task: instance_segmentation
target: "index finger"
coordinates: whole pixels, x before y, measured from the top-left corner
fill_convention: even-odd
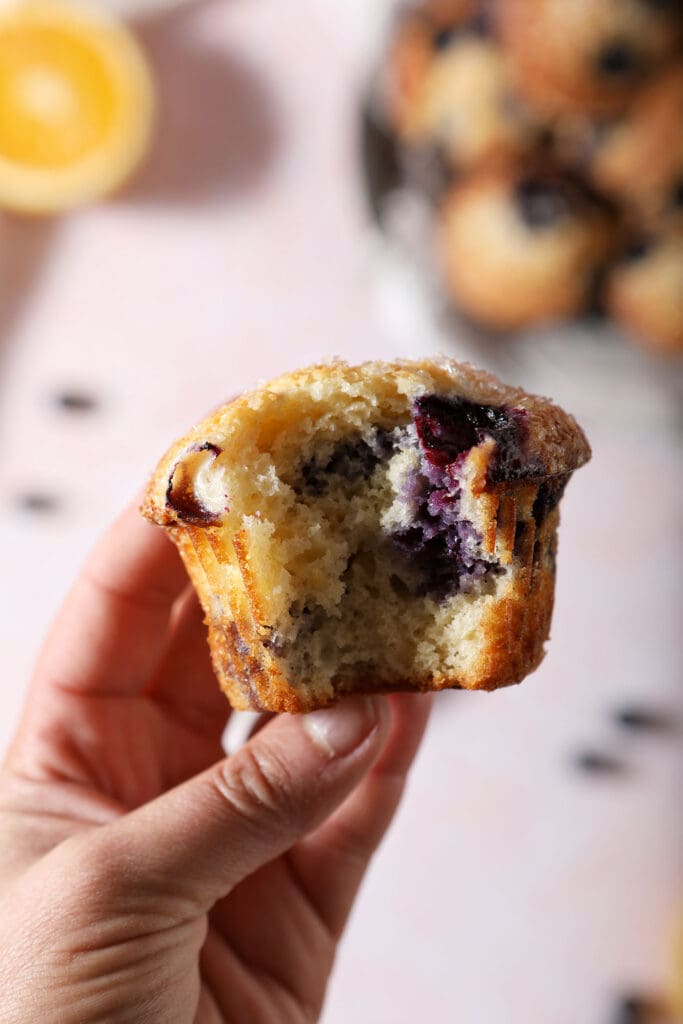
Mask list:
[[[143,690],[163,651],[172,607],[187,583],[187,576],[175,547],[162,530],[144,521],[135,505],[129,507],[109,529],[93,549],[54,623],[39,659],[34,678],[34,688],[54,687],[91,695],[132,695]]]

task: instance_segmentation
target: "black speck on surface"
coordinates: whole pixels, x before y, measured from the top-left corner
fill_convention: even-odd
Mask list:
[[[59,506],[59,502],[56,496],[43,492],[34,491],[36,492],[26,492],[18,496],[16,500],[17,507],[24,512],[42,515],[51,514],[57,511]]]
[[[624,705],[615,708],[612,715],[614,722],[624,730],[634,732],[667,732],[675,728],[676,723],[672,716],[661,710],[637,705]]]
[[[375,222],[381,225],[386,202],[391,193],[400,188],[403,183],[398,141],[389,127],[381,123],[378,117],[367,103],[362,112],[361,146],[363,166],[365,170],[368,203]]]
[[[95,396],[84,391],[68,390],[57,392],[54,396],[54,403],[57,408],[66,412],[75,413],[83,413],[92,412],[98,407],[99,403]]]
[[[625,768],[624,763],[612,755],[596,750],[586,749],[576,752],[572,759],[573,766],[580,772],[597,776],[614,776],[623,774]]]
[[[646,1024],[649,1019],[649,1007],[642,999],[632,996],[626,996],[621,998],[618,1002],[611,1020],[610,1024]]]

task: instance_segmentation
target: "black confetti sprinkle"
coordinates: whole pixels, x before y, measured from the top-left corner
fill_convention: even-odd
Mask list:
[[[27,512],[37,514],[51,514],[57,510],[59,503],[55,496],[42,492],[27,492],[18,496],[17,500],[17,504],[20,509]]]
[[[579,770],[587,774],[600,775],[614,775],[621,774],[624,769],[623,763],[612,755],[593,750],[583,750],[574,755],[573,762],[574,766]]]
[[[65,391],[55,394],[54,399],[55,405],[64,411],[80,413],[91,412],[97,408],[98,403],[94,396],[85,392],[75,391]]]

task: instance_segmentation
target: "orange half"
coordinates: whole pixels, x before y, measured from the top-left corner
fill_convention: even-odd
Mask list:
[[[144,154],[149,137],[153,110],[153,89],[145,58],[131,34],[114,20],[89,8],[44,0],[25,0],[0,6],[0,206],[24,212],[51,213],[93,200],[114,190],[129,176]]]
[[[674,943],[674,955],[672,959],[671,982],[670,986],[672,1006],[676,1021],[683,1021],[683,918],[681,918],[676,931]]]

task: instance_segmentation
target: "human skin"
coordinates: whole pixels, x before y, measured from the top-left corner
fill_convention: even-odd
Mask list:
[[[303,716],[274,716],[237,752],[226,759],[220,742],[230,711],[212,673],[201,612],[173,545],[131,507],[94,549],[63,607],[38,660],[20,724],[0,774],[0,1018],[4,1024],[85,1024],[107,1022],[138,1024],[302,1024],[319,1018],[338,942],[369,862],[394,815],[428,718],[430,697],[418,695],[345,699],[334,708]]]

